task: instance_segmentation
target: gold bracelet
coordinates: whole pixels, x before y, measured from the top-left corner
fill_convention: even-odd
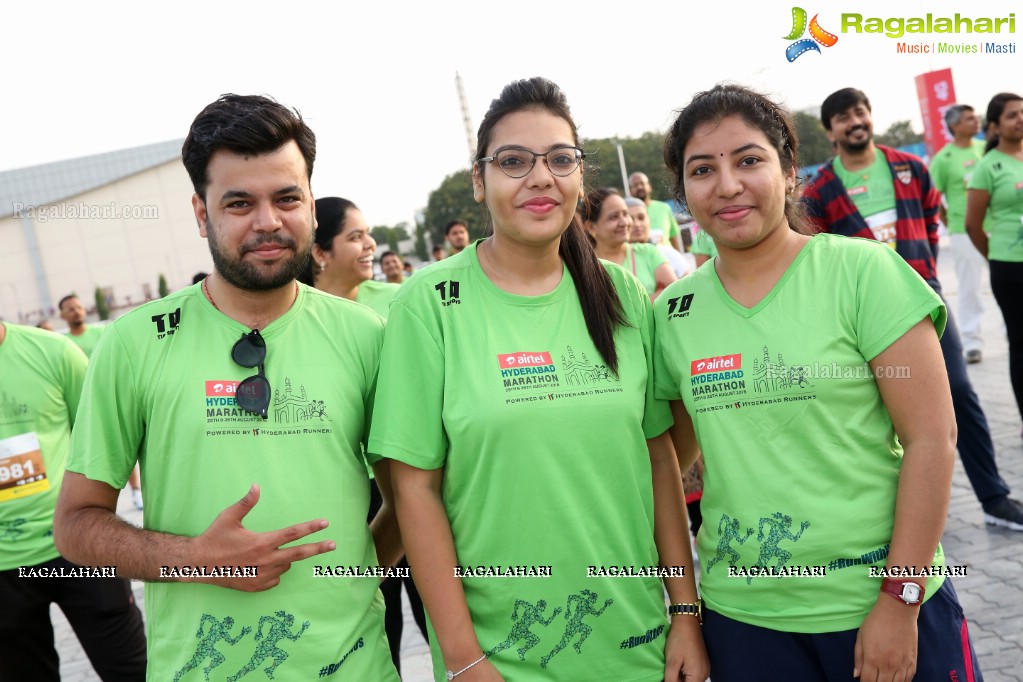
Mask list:
[[[702,624],[702,599],[697,599],[697,602],[687,603],[677,603],[668,605],[668,613],[669,617],[673,617],[677,615],[687,615],[696,617],[698,622]]]

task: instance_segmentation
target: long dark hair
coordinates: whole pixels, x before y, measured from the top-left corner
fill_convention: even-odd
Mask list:
[[[359,209],[353,202],[344,198],[334,197],[321,197],[315,201],[317,227],[314,233],[314,244],[318,246],[324,251],[331,251],[334,238],[343,230],[348,209]],[[315,286],[314,278],[315,259],[311,256],[298,277],[299,281],[310,286]]]
[[[1004,111],[1006,104],[1012,101],[1023,101],[1023,97],[1014,93],[1002,92],[993,96],[988,105],[986,113],[985,124],[987,126],[995,125],[995,128],[988,137],[985,147],[985,154],[998,146],[1000,140],[997,131],[997,127],[1000,119]]]
[[[765,96],[746,87],[732,84],[718,84],[711,90],[697,93],[686,107],[679,111],[665,138],[664,147],[664,160],[673,176],[675,198],[685,205],[684,149],[698,126],[710,122],[717,122],[734,115],[763,133],[778,154],[782,171],[786,174],[796,170],[796,187],[800,185],[798,158],[799,141],[792,118],[787,111]],[[786,193],[784,214],[791,229],[799,234],[811,234],[812,230],[808,225],[798,192],[794,190]]]
[[[573,219],[560,239],[559,254],[564,261],[576,285],[584,317],[590,337],[606,364],[617,374],[618,360],[614,339],[616,329],[627,324],[621,302],[610,277],[597,258],[578,220]],[[485,167],[475,163],[487,153],[495,125],[505,116],[527,108],[542,109],[566,121],[572,130],[574,145],[579,146],[578,131],[564,94],[556,84],[544,78],[536,77],[512,82],[504,88],[498,98],[493,100],[480,125],[477,136],[477,157],[473,162],[482,182]]]

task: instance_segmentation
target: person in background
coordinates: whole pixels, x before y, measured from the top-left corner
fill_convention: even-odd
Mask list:
[[[1023,301],[1020,296],[1023,291],[1023,96],[1011,93],[998,93],[989,103],[986,114],[987,120],[994,125],[994,134],[987,144],[987,152],[976,168],[970,181],[966,214],[966,229],[978,251],[988,259],[992,291],[1003,315],[1009,344],[1009,374],[1018,409],[1023,418]],[[985,215],[990,226],[990,237],[985,230]]]
[[[405,275],[403,259],[397,253],[390,251],[385,251],[380,258],[380,262],[381,270],[385,277],[388,283],[396,284],[400,284],[404,281]]]
[[[680,238],[680,229],[671,206],[667,202],[653,200],[651,185],[647,175],[641,172],[634,172],[629,177],[629,193],[644,202],[649,218],[651,231],[659,235],[662,243],[669,245],[679,252],[684,251]]]
[[[361,212],[355,204],[349,200],[337,197],[322,197],[315,200],[317,225],[311,260],[300,277],[300,281],[331,294],[366,305],[386,319],[389,304],[398,288],[397,284],[386,282],[378,282],[373,279],[373,265],[376,243]]]
[[[632,219],[624,199],[616,189],[608,187],[588,192],[581,207],[583,226],[592,238],[597,257],[620,265],[637,277],[652,299],[656,298],[666,286],[677,279],[668,260],[655,245],[647,243],[630,243]]]
[[[60,554],[53,541],[54,513],[66,467],[72,431],[75,424],[88,362],[83,352],[66,337],[31,328],[0,322],[0,474],[0,609],[0,681],[57,682],[60,678],[60,661],[55,647],[50,604],[57,604],[68,619],[99,678],[111,682],[142,682],[146,675],[146,638],[141,613],[136,605],[129,582],[115,572],[102,576],[105,566],[77,566]]]
[[[645,203],[636,197],[626,197],[625,202],[632,220],[632,226],[629,238],[630,243],[637,244],[644,244],[651,243],[649,219]],[[675,275],[679,278],[684,276],[695,269],[690,255],[681,253],[668,244],[655,245],[669,262]]]
[[[69,331],[66,335],[83,350],[87,358],[91,356],[106,327],[102,325],[85,325],[86,316],[84,307],[78,297],[73,293],[61,299],[58,305],[62,319],[69,324]],[[142,510],[144,506],[142,494],[139,468],[136,465],[128,479],[128,486],[131,491],[132,504],[138,510]]]
[[[461,252],[468,246],[470,239],[467,224],[458,218],[449,222],[445,228],[445,236],[446,240],[449,245],[449,255],[454,255]]]
[[[939,210],[939,217],[949,231],[949,250],[954,262],[957,284],[956,312],[958,319],[967,363],[972,364],[981,362],[983,342],[981,327],[983,308],[981,289],[982,276],[987,264],[984,258],[970,240],[965,228],[967,197],[967,187],[977,164],[983,155],[985,141],[974,139],[980,129],[980,119],[971,105],[957,104],[945,110],[944,121],[954,139],[940,150],[930,162],[929,168],[935,187],[945,198]]]

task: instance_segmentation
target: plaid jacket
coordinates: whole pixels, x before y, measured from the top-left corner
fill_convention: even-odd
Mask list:
[[[876,145],[888,161],[893,179],[896,202],[896,250],[928,283],[937,284],[936,263],[937,254],[940,195],[934,186],[928,170],[920,158],[882,145]],[[874,239],[873,233],[849,196],[843,184],[833,171],[833,159],[824,164],[804,191],[802,201],[811,222],[817,231],[870,239]]]

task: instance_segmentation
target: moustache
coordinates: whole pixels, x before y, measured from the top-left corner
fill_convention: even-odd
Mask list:
[[[278,235],[267,235],[258,238],[241,246],[241,255],[257,249],[263,246],[268,245],[294,249],[297,242],[293,238],[289,238]]]

